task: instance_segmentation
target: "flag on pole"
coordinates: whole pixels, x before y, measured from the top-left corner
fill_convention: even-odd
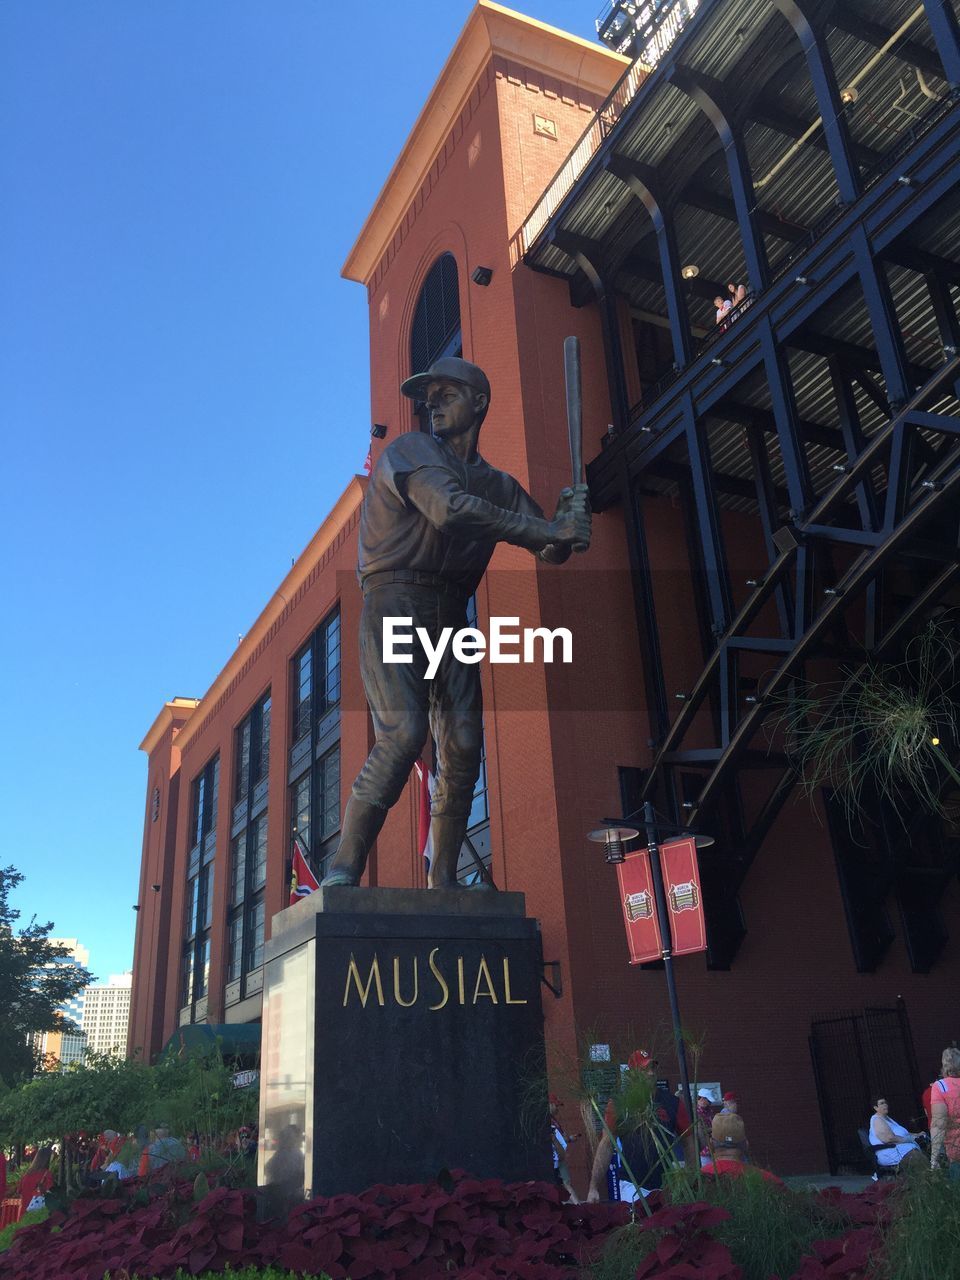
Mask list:
[[[290,892],[288,906],[292,906],[296,902],[317,890],[320,886],[308,863],[304,849],[299,837],[294,837]]]
[[[418,850],[425,860],[428,872],[432,861],[433,850],[430,830],[431,810],[431,800],[435,784],[434,774],[425,767],[422,757],[416,761],[415,766],[419,789]]]

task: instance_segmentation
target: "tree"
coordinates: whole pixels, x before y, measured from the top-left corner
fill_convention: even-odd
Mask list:
[[[34,1032],[79,1030],[62,1012],[62,1007],[93,980],[88,970],[73,963],[67,949],[52,942],[49,937],[54,922],[39,923],[34,915],[25,927],[16,928],[21,913],[10,905],[10,894],[25,878],[13,865],[0,869],[0,1079],[8,1086],[33,1074],[37,1065],[30,1038]]]

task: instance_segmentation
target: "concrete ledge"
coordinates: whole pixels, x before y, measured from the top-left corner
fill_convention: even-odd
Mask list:
[[[475,889],[442,889],[382,888],[336,886],[319,890],[272,917],[272,939],[301,925],[317,914],[437,916],[480,918],[500,917],[521,918],[525,917],[525,898],[523,893]]]

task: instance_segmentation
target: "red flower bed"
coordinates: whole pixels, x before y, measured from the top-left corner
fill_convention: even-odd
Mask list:
[[[102,1280],[104,1273],[169,1277],[180,1267],[190,1272],[272,1263],[313,1276],[325,1272],[335,1280],[449,1280],[452,1275],[464,1280],[570,1280],[571,1271],[611,1228],[628,1220],[623,1205],[562,1205],[557,1191],[547,1184],[504,1184],[496,1180],[478,1181],[460,1176],[449,1192],[437,1186],[376,1186],[359,1195],[343,1195],[298,1206],[284,1222],[256,1223],[256,1193],[217,1188],[194,1206],[190,1182],[123,1188],[120,1199],[86,1198],[74,1202],[69,1215],[53,1214],[45,1222],[23,1229],[0,1260],[1,1280]]]
[[[728,1248],[708,1234],[709,1229],[730,1218],[728,1210],[698,1202],[684,1205],[671,1205],[658,1209],[649,1217],[636,1223],[641,1230],[664,1231],[655,1250],[644,1259],[636,1273],[636,1280],[681,1280],[692,1277],[702,1280],[740,1280],[742,1269],[735,1264]]]

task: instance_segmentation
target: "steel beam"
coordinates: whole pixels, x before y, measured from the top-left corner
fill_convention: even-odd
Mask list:
[[[960,25],[951,0],[924,0],[924,7],[946,80],[954,90],[960,87]]]
[[[714,79],[692,69],[676,64],[667,71],[666,80],[691,98],[702,110],[716,130],[723,146],[745,257],[750,286],[755,290],[765,289],[771,278],[743,132],[734,122],[733,111],[728,103],[724,86]]]
[[[792,509],[798,515],[806,511],[813,499],[813,489],[807,460],[799,430],[799,419],[789,369],[782,348],[776,340],[769,318],[764,318],[760,323],[760,337],[765,371],[771,397],[773,415]]]
[[[811,0],[772,0],[775,7],[791,25],[803,49],[821,117],[823,131],[827,142],[841,200],[852,204],[863,190],[859,173],[853,158],[851,140],[824,29],[817,19]]]
[[[688,363],[693,353],[689,319],[680,271],[681,264],[673,220],[665,208],[656,174],[650,168],[613,152],[607,160],[608,171],[625,184],[649,215],[653,224],[659,254],[661,279],[665,294],[675,361],[681,368]]]
[[[590,284],[600,311],[602,338],[607,372],[613,424],[618,433],[625,429],[629,418],[629,397],[626,384],[624,355],[616,306],[616,296],[600,266],[601,258],[600,247],[596,242],[558,228],[553,234],[554,244],[573,259]]]

